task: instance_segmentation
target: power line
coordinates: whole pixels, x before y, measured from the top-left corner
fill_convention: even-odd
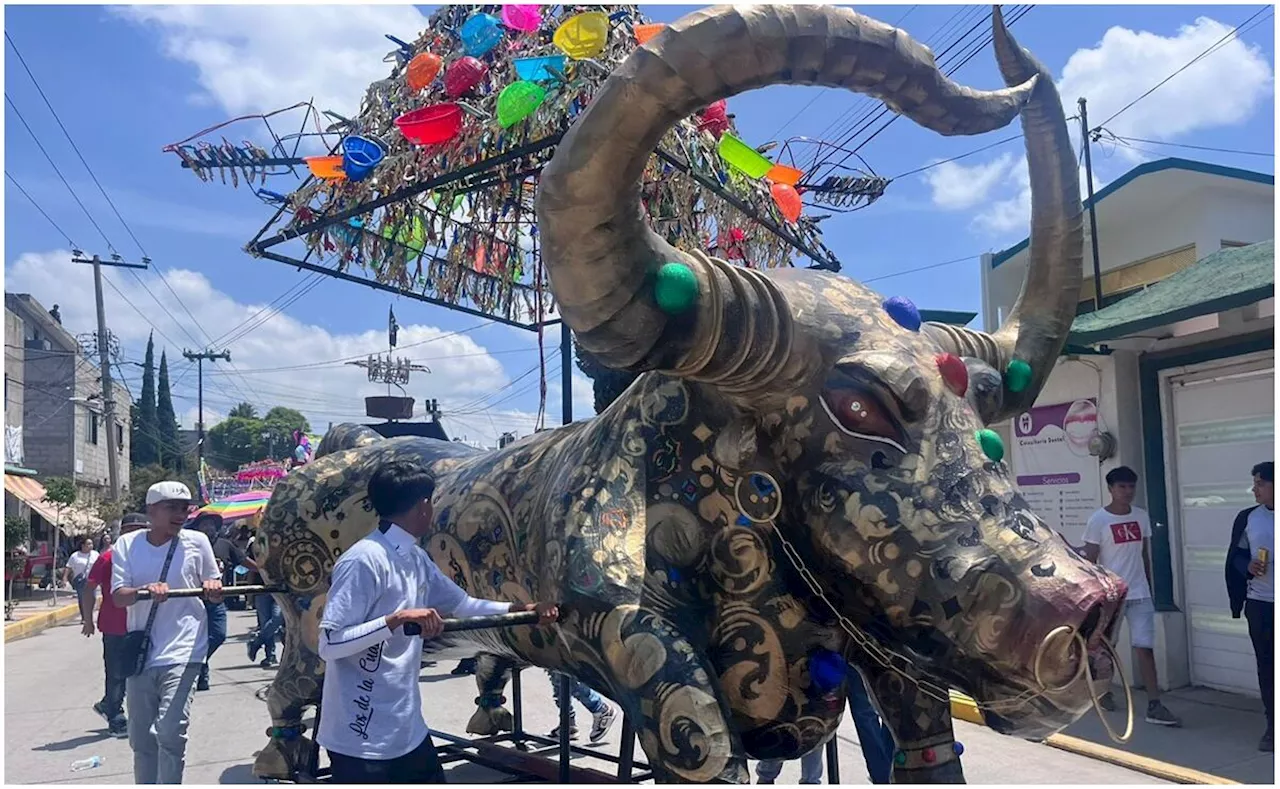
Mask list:
[[[914,175],[945,164],[957,161],[1008,143],[1017,140],[1022,139],[1022,135],[1014,135],[966,153],[925,165],[903,173],[890,179],[892,182],[909,176]]]
[[[1148,96],[1188,68],[1209,55],[1235,35],[1244,26],[1266,11],[1269,7],[1263,7],[1234,28],[1212,45],[1187,63],[1169,75],[1154,86],[1130,102],[1097,126],[1094,130],[1104,127],[1120,115]]]
[[[31,205],[36,206],[36,210],[40,211],[40,215],[49,220],[49,224],[54,225],[54,229],[63,237],[72,248],[76,247],[76,244],[63,228],[58,227],[58,223],[54,222],[54,218],[45,212],[35,198],[28,194],[27,192],[13,175],[9,173],[9,170],[5,170],[5,178],[9,179],[28,201],[31,201]]]
[[[864,279],[860,280],[863,284],[900,276],[921,272],[980,258],[982,254],[976,254],[941,262]]]
[[[1182,148],[1204,151],[1271,158],[1276,157],[1274,152],[1249,151],[1188,144],[1121,136],[1100,127],[1097,132],[1106,132],[1112,139],[1122,142],[1133,142]]]

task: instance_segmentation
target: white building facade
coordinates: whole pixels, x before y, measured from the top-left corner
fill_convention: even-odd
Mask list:
[[[1098,192],[1094,200],[1104,309],[1094,312],[1093,255],[1085,216],[1084,283],[1071,339],[1031,412],[996,428],[1011,448],[1010,463],[1031,504],[1074,545],[1082,544],[1083,519],[1106,502],[1105,473],[1120,465],[1132,467],[1140,476],[1137,503],[1151,512],[1153,589],[1158,614],[1156,652],[1161,684],[1164,688],[1198,685],[1258,696],[1257,678],[1245,620],[1230,618],[1223,569],[1234,515],[1252,503],[1250,469],[1257,462],[1274,459],[1274,255],[1269,241],[1274,238],[1274,176],[1179,158],[1144,163]],[[984,328],[993,331],[1015,303],[1027,267],[1027,241],[982,258]],[[1056,420],[1059,441],[1045,440],[1040,426]],[[1126,627],[1119,647],[1129,657]],[[1095,433],[1107,434],[1103,441],[1088,442]]]

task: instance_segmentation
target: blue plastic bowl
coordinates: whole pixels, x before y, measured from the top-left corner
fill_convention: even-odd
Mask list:
[[[512,62],[519,78],[531,82],[548,81],[556,78],[554,71],[564,72],[568,57],[564,55],[552,55],[550,56],[516,58]]]
[[[381,145],[375,141],[365,137],[354,135],[343,139],[343,169],[350,181],[359,181],[368,176],[385,157],[385,151]]]

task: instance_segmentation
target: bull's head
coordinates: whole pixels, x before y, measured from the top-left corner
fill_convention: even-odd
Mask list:
[[[1111,627],[1125,592],[1119,579],[1084,562],[1030,510],[1011,482],[997,435],[981,430],[1032,405],[1066,339],[1080,287],[1083,237],[1077,170],[1058,93],[1047,70],[1012,40],[997,9],[993,17],[995,52],[1008,88],[987,93],[958,86],[940,72],[927,49],[889,27],[842,8],[762,6],[706,10],[684,18],[634,52],[606,82],[543,172],[537,206],[546,262],[562,314],[586,349],[607,366],[637,371],[659,370],[682,378],[729,419],[742,469],[768,469],[782,498],[776,524],[836,608],[931,675],[976,697],[993,728],[1036,737],[1076,719],[1088,706],[1082,641],[1094,643]],[[827,273],[792,269],[766,275],[675,249],[649,229],[640,202],[640,175],[653,148],[670,127],[715,100],[775,82],[842,87],[870,94],[923,126],[947,135],[976,134],[1003,127],[1021,112],[1032,192],[1031,262],[1022,295],[1005,323],[994,334],[914,322],[853,281]],[[658,270],[675,261],[697,277],[697,307],[676,316],[660,310],[653,291]]]

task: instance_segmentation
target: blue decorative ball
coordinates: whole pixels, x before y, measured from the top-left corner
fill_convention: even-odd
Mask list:
[[[895,296],[885,300],[882,306],[892,319],[901,326],[911,331],[919,331],[922,321],[918,309],[910,299]]]
[[[953,750],[958,757],[964,753],[964,746],[958,741],[953,744]]]
[[[736,524],[742,526],[750,526],[751,522],[749,518],[744,514],[740,514],[736,520]]]
[[[811,656],[809,662],[809,672],[814,688],[821,693],[826,693],[836,688],[845,677],[847,673],[847,664],[840,654],[830,650],[820,649]]]

